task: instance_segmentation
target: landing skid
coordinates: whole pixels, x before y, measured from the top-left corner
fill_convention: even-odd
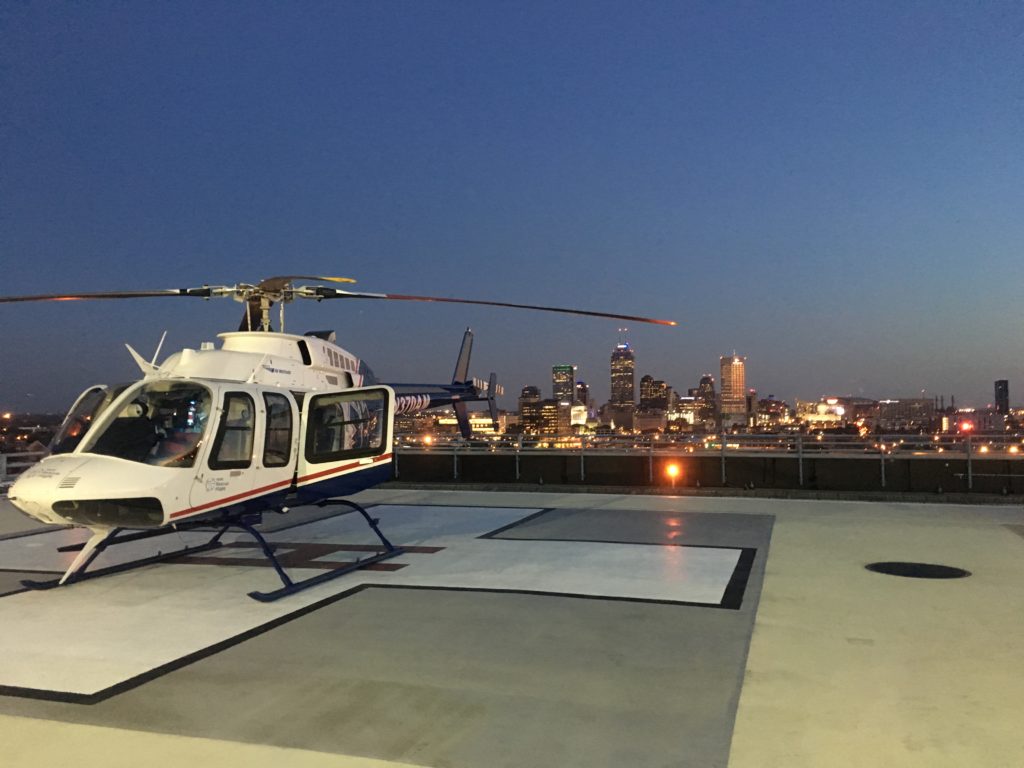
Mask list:
[[[86,571],[100,554],[111,546],[137,540],[156,537],[183,530],[191,530],[200,526],[181,526],[176,529],[158,529],[125,533],[126,529],[116,527],[98,543],[92,547],[84,561],[79,564],[74,564],[62,578],[41,581],[26,579],[21,581],[22,585],[34,590],[44,590],[71,584],[89,579],[121,572],[187,555],[203,552],[222,546],[220,539],[230,526],[222,527],[211,540],[203,544],[183,548],[91,571]],[[58,547],[59,552],[84,551],[89,542]],[[210,528],[208,523],[202,527]]]
[[[345,499],[325,499],[316,504],[321,507],[336,505],[347,506],[360,513],[383,545],[384,551],[297,582],[292,580],[283,569],[271,548],[261,534],[249,525],[241,526],[255,538],[263,550],[264,554],[275,569],[283,584],[282,588],[269,592],[255,591],[248,593],[250,597],[261,602],[272,602],[310,587],[318,585],[378,562],[403,554],[405,550],[392,544],[379,529],[378,524],[379,520],[371,517],[367,511],[360,505]]]
[[[254,591],[247,594],[259,602],[270,602],[332,580],[372,564],[403,554],[405,550],[392,544],[379,529],[377,519],[371,517],[363,507],[346,499],[327,499],[319,502],[316,506],[345,505],[360,513],[380,541],[385,550],[297,582],[289,576],[274,553],[273,547],[255,527],[262,520],[262,513],[225,517],[216,521],[183,522],[171,528],[129,532],[122,528],[112,529],[109,534],[96,536],[84,543],[60,547],[59,551],[80,551],[79,556],[62,578],[45,581],[22,580],[22,585],[35,590],[45,590],[101,576],[108,575],[221,547],[221,538],[231,527],[243,530],[255,539],[282,582],[282,588],[267,592]],[[87,570],[100,554],[111,546],[181,531],[206,530],[217,529],[215,534],[208,542],[92,571]]]

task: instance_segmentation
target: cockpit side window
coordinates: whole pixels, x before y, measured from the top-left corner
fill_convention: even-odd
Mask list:
[[[251,396],[243,392],[227,392],[225,397],[219,426],[208,464],[211,469],[225,469],[246,468],[251,465],[254,433],[255,429],[255,405]]]
[[[107,386],[97,386],[88,390],[79,397],[65,418],[50,445],[50,453],[55,454],[69,453],[74,450],[84,437],[96,417],[101,412],[107,398],[108,392]]]

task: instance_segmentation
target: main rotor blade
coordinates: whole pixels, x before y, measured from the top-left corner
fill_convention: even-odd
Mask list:
[[[354,292],[324,287],[312,288],[314,298],[349,298],[382,299],[405,301],[436,302],[465,304],[526,309],[605,318],[670,326],[677,326],[675,321],[612,313],[546,306],[479,300],[393,294]]]
[[[355,279],[343,277],[317,276],[300,275],[289,275],[285,276],[277,276],[264,279],[260,282],[258,287],[263,290],[274,291],[279,291],[289,287],[294,280],[312,280],[322,282],[349,283],[356,283]]]
[[[112,299],[121,299],[187,296],[205,298],[215,295],[210,287],[188,289],[170,289],[151,291],[125,291],[46,294],[18,296],[0,296],[0,303],[55,301],[66,301]]]

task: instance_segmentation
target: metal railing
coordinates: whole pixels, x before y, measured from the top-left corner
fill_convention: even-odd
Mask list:
[[[966,459],[966,486],[973,487],[973,461],[980,459],[1024,460],[1024,435],[815,435],[793,434],[641,435],[495,435],[465,439],[458,435],[441,433],[428,436],[417,434],[401,434],[394,436],[396,463],[401,455],[430,454],[452,456],[452,478],[459,479],[459,456],[486,454],[514,456],[518,480],[519,456],[560,453],[579,457],[580,479],[586,480],[586,454],[650,456],[649,468],[653,476],[654,457],[695,455],[700,456],[721,456],[721,483],[727,482],[727,458],[747,456],[789,456],[798,459],[799,485],[804,485],[804,458],[858,458],[880,460],[881,486],[885,486],[886,460],[898,458],[942,459]],[[0,483],[9,484],[23,471],[44,456],[45,452],[0,453]],[[1012,477],[1024,477],[1014,472]]]
[[[412,453],[430,452],[497,453],[531,451],[595,451],[624,454],[647,453],[689,453],[704,454],[725,452],[731,455],[750,453],[768,453],[856,455],[896,455],[940,458],[951,455],[1017,459],[1024,459],[1024,435],[870,435],[862,437],[854,435],[758,434],[725,434],[711,435],[573,435],[559,436],[537,435],[502,435],[477,437],[467,440],[456,434],[416,435],[396,434],[395,445],[401,452]]]
[[[656,458],[695,456],[720,457],[720,483],[725,486],[728,481],[728,462],[729,458],[786,456],[797,460],[798,486],[805,486],[805,464],[814,458],[865,459],[877,461],[881,488],[887,487],[886,465],[896,459],[964,460],[966,470],[961,475],[970,491],[974,485],[974,462],[979,459],[1024,460],[1024,438],[1020,435],[876,435],[736,434],[722,433],[715,435],[569,435],[565,436],[509,435],[485,436],[468,440],[453,434],[429,435],[396,435],[395,440],[395,475],[399,477],[400,456],[405,455],[450,455],[452,459],[452,479],[459,480],[460,471],[459,456],[486,455],[514,456],[514,480],[520,480],[520,457],[556,453],[578,457],[579,481],[586,482],[587,455],[646,456],[649,482],[654,482]],[[1024,473],[977,474],[981,477],[1024,478]]]
[[[0,483],[8,483],[14,480],[23,471],[36,463],[45,455],[45,451],[38,451],[34,452],[8,453],[0,453]]]

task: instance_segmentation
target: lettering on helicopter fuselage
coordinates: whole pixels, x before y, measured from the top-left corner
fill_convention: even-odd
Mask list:
[[[282,369],[271,367],[272,366],[263,365],[264,370],[270,373],[286,375],[291,375],[292,372],[289,370]]]
[[[22,473],[22,477],[31,477],[50,478],[58,476],[63,473],[60,470],[36,464]]]
[[[412,413],[428,408],[431,400],[430,395],[409,395],[396,397],[395,404],[395,411],[396,415]]]
[[[223,477],[211,477],[206,480],[205,487],[208,492],[216,492],[225,491],[228,487],[229,483],[227,479]]]

